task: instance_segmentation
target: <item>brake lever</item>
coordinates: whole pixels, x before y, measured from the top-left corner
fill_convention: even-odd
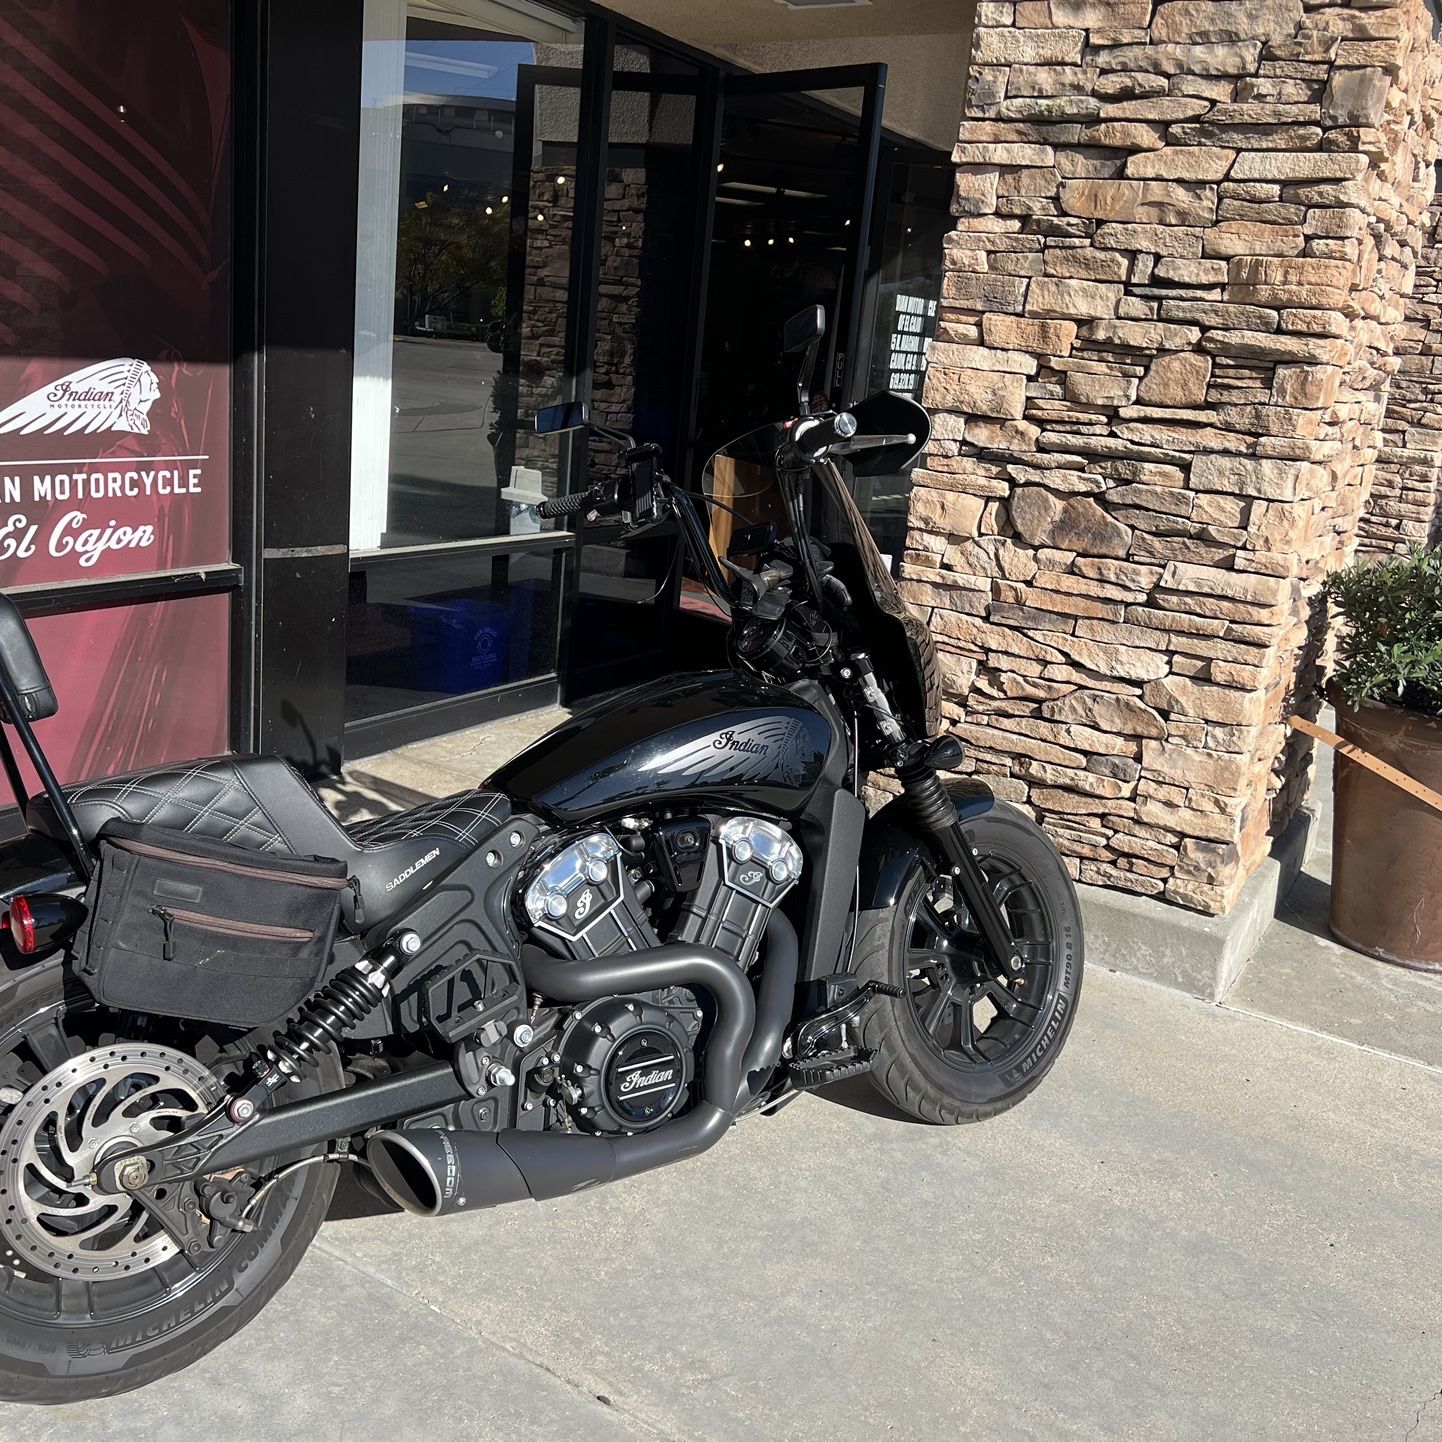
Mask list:
[[[721,566],[732,574],[750,594],[751,599],[740,603],[753,615],[762,620],[776,620],[785,614],[786,599],[775,594],[775,584],[789,581],[791,574],[790,569],[783,575],[772,565],[757,571],[749,571],[725,557],[718,557]]]

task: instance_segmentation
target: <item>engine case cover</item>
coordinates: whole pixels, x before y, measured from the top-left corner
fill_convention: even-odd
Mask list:
[[[572,1112],[580,1126],[599,1132],[630,1133],[654,1128],[676,1112],[686,1097],[694,1074],[694,1055],[687,1030],[675,1012],[636,997],[597,1001],[576,1014],[561,1043],[561,1075],[573,1098]]]

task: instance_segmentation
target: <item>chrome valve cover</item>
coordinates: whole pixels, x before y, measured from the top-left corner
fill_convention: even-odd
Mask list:
[[[609,832],[597,831],[569,845],[546,861],[524,892],[524,908],[534,930],[556,940],[562,954],[586,959],[622,950],[639,950],[660,944],[626,873],[621,847]]]
[[[802,869],[802,853],[797,843],[779,826],[760,818],[739,816],[724,821],[717,832],[717,839],[723,851],[728,884],[768,906],[774,905],[800,876]]]
[[[701,884],[684,911],[678,938],[717,948],[735,957],[741,966],[749,966],[772,909],[798,881],[803,871],[803,854],[797,842],[779,825],[755,816],[732,816],[714,827],[713,842]]]

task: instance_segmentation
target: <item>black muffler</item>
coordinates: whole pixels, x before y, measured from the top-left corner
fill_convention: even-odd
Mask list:
[[[615,995],[686,986],[706,991],[717,1012],[705,1055],[701,1098],[684,1116],[636,1136],[609,1136],[513,1129],[492,1133],[413,1128],[378,1132],[369,1139],[365,1156],[378,1183],[393,1200],[409,1211],[430,1216],[493,1206],[529,1197],[538,1201],[576,1192],[694,1156],[716,1144],[776,1061],[794,1000],[798,963],[797,938],[789,920],[774,911],[767,926],[761,1016],[746,976],[731,958],[714,949],[674,945],[576,963],[527,947],[521,959],[528,987],[555,1002],[582,1003]]]

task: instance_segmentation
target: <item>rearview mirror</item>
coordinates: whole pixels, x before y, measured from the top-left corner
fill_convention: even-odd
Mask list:
[[[823,306],[818,304],[803,309],[791,317],[783,326],[783,351],[788,354],[804,350],[809,346],[820,341],[826,333],[826,314]]]
[[[544,408],[535,414],[533,422],[535,431],[542,434],[548,434],[577,429],[588,425],[589,411],[585,402],[571,401]]]

